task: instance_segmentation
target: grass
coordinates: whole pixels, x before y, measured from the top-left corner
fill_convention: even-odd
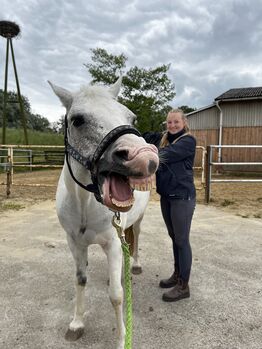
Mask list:
[[[232,205],[236,202],[234,201],[230,201],[232,200],[225,199],[225,200],[221,202],[221,206],[226,207],[230,205]]]
[[[17,211],[22,209],[26,207],[21,204],[14,203],[12,202],[8,202],[4,203],[0,203],[0,211],[14,210]]]
[[[38,145],[59,146],[64,145],[64,140],[63,135],[50,132],[43,132],[28,130],[28,137],[30,145]],[[57,150],[53,149],[49,151],[49,155],[47,155],[48,152],[46,148],[32,148],[33,163],[34,165],[41,164],[62,164],[64,159],[63,149],[62,151],[61,149]],[[6,144],[17,145],[24,145],[24,134],[22,129],[18,129],[8,128],[6,131]],[[14,156],[15,162],[29,164],[29,152],[21,152],[15,151]],[[7,162],[7,149],[0,152],[0,156],[3,158],[0,158],[0,162]],[[1,149],[2,134],[2,130],[0,127],[0,147]],[[17,171],[23,171],[25,168],[18,168]],[[0,165],[0,172],[3,172],[3,167],[2,169]]]
[[[63,145],[64,143],[63,135],[49,132],[42,132],[30,130],[28,130],[28,136],[29,144],[34,145]],[[22,129],[7,128],[6,131],[6,144],[25,144],[24,138],[24,134]],[[2,141],[2,128],[0,128],[0,145]]]

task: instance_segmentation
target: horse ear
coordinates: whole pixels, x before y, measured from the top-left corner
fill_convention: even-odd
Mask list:
[[[120,75],[120,76],[116,82],[112,85],[109,87],[109,91],[114,98],[118,98],[117,97],[120,91],[122,82],[122,75]]]
[[[69,110],[72,104],[73,98],[73,96],[71,92],[65,89],[53,84],[49,81],[48,82],[49,84],[53,90],[56,95],[58,96],[62,103],[64,107],[68,110]]]

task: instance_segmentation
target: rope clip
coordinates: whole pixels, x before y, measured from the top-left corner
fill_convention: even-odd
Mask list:
[[[115,212],[115,213],[112,219],[112,224],[115,228],[117,232],[122,244],[126,244],[125,235],[123,228],[121,227],[121,223],[120,212]]]

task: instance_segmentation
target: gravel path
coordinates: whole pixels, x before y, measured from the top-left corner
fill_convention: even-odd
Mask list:
[[[189,349],[262,349],[262,224],[261,219],[254,219],[241,218],[213,207],[198,204],[193,222],[191,237],[193,253],[193,264],[191,282],[191,298],[177,303],[165,303],[161,301],[162,290],[157,286],[160,278],[168,276],[172,266],[171,244],[164,227],[157,202],[150,202],[142,226],[140,250],[143,274],[133,276],[134,349],[158,349],[162,348]],[[64,336],[73,311],[74,290],[73,281],[74,267],[71,255],[67,247],[65,236],[58,222],[54,208],[54,201],[46,201],[17,212],[10,211],[2,212],[0,218],[0,349],[115,349],[115,319],[107,292],[107,266],[106,259],[99,246],[92,246],[89,251],[89,281],[86,293],[86,326],[84,335],[78,342],[70,343],[65,341]]]

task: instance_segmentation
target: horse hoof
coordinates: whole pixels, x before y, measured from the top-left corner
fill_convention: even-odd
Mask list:
[[[131,270],[133,274],[137,275],[142,273],[142,267],[140,266],[133,266]]]
[[[75,341],[82,337],[83,333],[84,333],[84,329],[82,328],[80,328],[74,331],[69,328],[66,333],[65,335],[65,339],[70,342]]]

